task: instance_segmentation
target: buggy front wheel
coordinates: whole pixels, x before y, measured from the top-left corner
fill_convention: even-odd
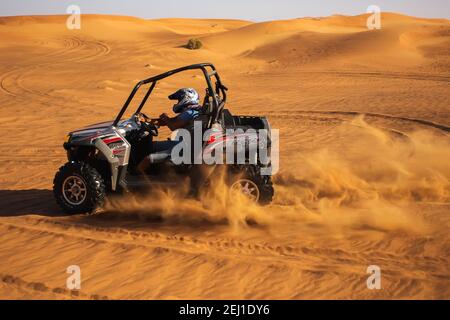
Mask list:
[[[64,211],[70,214],[91,213],[96,209],[103,206],[106,192],[103,179],[96,169],[85,163],[79,162],[70,162],[62,166],[56,174],[54,180],[53,192],[57,203]]]

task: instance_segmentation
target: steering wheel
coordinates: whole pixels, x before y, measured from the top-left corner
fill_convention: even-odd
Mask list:
[[[151,120],[148,116],[143,113],[140,113],[135,115],[136,122],[138,123],[143,131],[147,131],[148,132],[153,136],[155,137],[158,136],[158,126],[157,126],[151,122]],[[144,118],[144,121],[141,120],[140,117]]]
[[[149,132],[151,135],[155,137],[158,136],[158,127],[154,124],[150,122],[141,122],[141,128],[145,129],[143,130]]]

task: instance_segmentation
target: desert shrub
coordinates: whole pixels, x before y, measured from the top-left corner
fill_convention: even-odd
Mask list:
[[[193,38],[194,39],[190,39],[186,45],[186,48],[191,50],[195,50],[200,49],[203,45],[201,41],[199,39]]]

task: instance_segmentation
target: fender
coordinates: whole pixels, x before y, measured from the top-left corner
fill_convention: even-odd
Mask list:
[[[118,181],[122,179],[126,172],[126,169],[129,161],[131,146],[127,140],[115,129],[115,135],[111,136],[104,137],[100,137],[96,139],[94,145],[99,152],[103,155],[106,160],[110,164],[111,176],[111,188],[114,192],[117,188]],[[118,178],[120,173],[120,179]]]

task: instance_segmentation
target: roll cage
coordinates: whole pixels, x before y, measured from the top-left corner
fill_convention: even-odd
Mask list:
[[[189,70],[196,70],[198,69],[202,71],[207,84],[207,92],[204,100],[210,102],[208,109],[204,111],[209,117],[207,128],[209,129],[213,123],[217,122],[222,112],[227,97],[226,92],[228,88],[222,84],[219,74],[213,64],[209,63],[202,63],[200,64],[195,64],[175,69],[169,71],[147,79],[139,81],[135,86],[113,123],[114,128],[118,124],[124,114],[129,106],[135,95],[141,86],[147,84],[151,84],[134,114],[141,112],[149,97],[156,86],[157,82],[170,76]],[[213,86],[212,77],[215,77],[215,86]]]

